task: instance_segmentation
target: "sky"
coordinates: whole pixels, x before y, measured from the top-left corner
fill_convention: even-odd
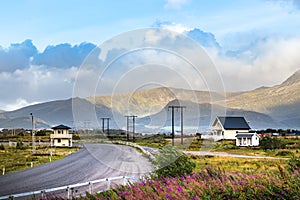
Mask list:
[[[73,0],[47,0],[43,1],[33,0],[2,0],[0,6],[0,109],[7,110],[14,110],[31,104],[53,100],[71,98],[74,88],[74,82],[80,70],[80,65],[92,49],[104,43],[108,40],[128,32],[145,28],[165,28],[190,37],[204,48],[220,75],[226,91],[242,91],[254,89],[263,86],[273,86],[282,82],[300,68],[300,0],[253,0],[249,1],[239,0],[137,0],[118,1],[90,0],[85,1]]]

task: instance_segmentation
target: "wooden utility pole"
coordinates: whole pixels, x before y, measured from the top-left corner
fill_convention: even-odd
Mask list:
[[[109,135],[109,122],[110,118],[101,118],[102,122],[102,131],[104,134],[105,130],[105,119],[107,123],[106,130],[107,134]]]
[[[135,119],[139,116],[133,115],[129,115],[131,116],[125,116],[127,121],[126,129],[127,135],[127,140],[129,140],[130,124],[129,126],[130,122],[129,124],[129,119],[132,118],[132,128],[133,140],[135,140],[135,135],[134,137],[135,133]]]
[[[172,134],[172,146],[174,146],[175,130],[174,131],[175,121],[174,110],[177,109],[177,110],[180,109],[181,113],[180,122],[181,120],[181,145],[183,145],[183,109],[187,108],[185,107],[187,106],[168,106],[168,109],[171,109],[171,118]]]
[[[32,153],[34,154],[36,152],[35,139],[35,128],[34,117],[32,113],[30,113],[32,122]]]

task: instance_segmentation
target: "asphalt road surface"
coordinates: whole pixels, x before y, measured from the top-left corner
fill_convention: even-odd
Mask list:
[[[0,196],[40,190],[73,184],[85,182],[93,180],[118,176],[129,176],[138,177],[142,175],[145,175],[152,170],[152,166],[150,162],[134,149],[130,147],[121,145],[99,144],[89,144],[83,149],[70,155],[63,159],[28,169],[21,171],[10,173],[0,177]]]

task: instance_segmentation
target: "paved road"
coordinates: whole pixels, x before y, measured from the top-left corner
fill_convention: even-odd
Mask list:
[[[139,177],[140,175],[144,175],[151,171],[152,167],[149,161],[134,149],[128,146],[105,144],[89,144],[83,149],[70,155],[63,159],[35,167],[29,169],[8,174],[0,177],[0,196],[39,190],[78,183],[99,179],[117,176],[130,176]]]

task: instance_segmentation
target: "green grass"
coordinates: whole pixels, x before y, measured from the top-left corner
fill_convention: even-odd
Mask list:
[[[0,150],[0,170],[2,175],[3,166],[4,168],[5,166],[5,174],[19,170],[22,170],[31,167],[31,163],[35,166],[50,162],[50,148],[42,147],[38,147],[35,154],[32,154],[30,148],[20,149],[18,149],[14,147],[5,147],[5,150]],[[51,161],[59,160],[60,159],[78,150],[80,148],[76,147],[72,147],[74,148],[53,148],[52,150],[52,154]]]
[[[232,171],[247,172],[255,172],[272,171],[276,171],[278,165],[283,166],[281,167],[285,168],[289,165],[287,164],[288,160],[278,159],[260,159],[238,158],[229,157],[213,156],[194,156],[194,155],[190,157],[195,161],[196,165],[195,171],[198,171],[206,167],[211,167],[220,169],[223,171],[229,171],[234,172]]]

